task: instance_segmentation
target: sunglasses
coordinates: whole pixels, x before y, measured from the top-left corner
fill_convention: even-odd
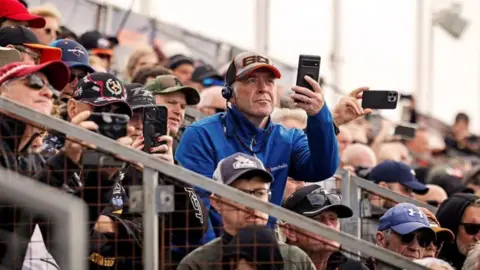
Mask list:
[[[472,223],[461,223],[461,224],[464,228],[466,233],[469,235],[475,235],[479,233],[480,229],[480,224]]]
[[[207,78],[202,81],[202,85],[206,87],[213,86],[223,86],[225,84],[224,81],[213,79],[215,78]]]
[[[52,91],[54,99],[59,97],[60,92],[54,88],[51,84],[45,81],[39,76],[35,74],[31,74],[19,79],[27,78],[26,85],[28,87],[34,90],[39,91],[46,87],[51,91]]]
[[[419,245],[420,246],[424,248],[428,247],[433,241],[433,239],[426,234],[425,234],[414,232],[407,234],[400,235],[402,234],[395,233],[400,237],[402,243],[405,245],[410,245],[413,241],[416,237]]]
[[[76,78],[79,81],[83,78],[89,74],[87,73],[80,73],[76,74],[72,73],[70,75],[70,81],[68,82],[73,82]]]
[[[51,35],[53,33],[57,34],[56,35],[56,36],[60,36],[60,32],[58,30],[54,30],[50,28],[44,28],[46,34]]]
[[[327,203],[332,205],[335,204],[341,204],[341,197],[339,194],[331,193],[326,193],[324,189],[320,187],[320,189],[315,190],[311,193],[307,195],[306,194],[306,199],[309,201],[312,206],[318,207],[325,206]]]

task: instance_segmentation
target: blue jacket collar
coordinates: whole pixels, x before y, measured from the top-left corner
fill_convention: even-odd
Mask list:
[[[267,125],[265,129],[258,128],[253,125],[242,112],[241,112],[233,105],[225,114],[226,122],[226,134],[230,136],[234,136],[235,134],[239,137],[248,141],[250,141],[253,137],[258,142],[263,141],[270,132],[273,127],[273,124],[269,118]]]

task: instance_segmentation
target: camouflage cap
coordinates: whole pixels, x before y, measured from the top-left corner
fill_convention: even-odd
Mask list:
[[[145,86],[146,89],[152,92],[153,95],[161,95],[179,91],[181,91],[185,94],[186,98],[187,105],[194,105],[198,104],[200,100],[200,96],[197,90],[194,88],[183,85],[178,78],[173,75],[160,75],[150,82]]]

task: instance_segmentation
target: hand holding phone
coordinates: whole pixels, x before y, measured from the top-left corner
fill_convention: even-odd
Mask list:
[[[151,149],[160,145],[165,142],[157,141],[162,136],[167,135],[167,131],[168,109],[164,106],[152,106],[150,107],[145,107],[144,110],[143,126],[144,148],[144,152],[150,153],[150,149]]]
[[[312,86],[305,80],[305,76],[311,77],[314,81],[319,82],[319,75],[321,60],[321,56],[309,55],[299,55],[299,61],[297,73],[297,78],[296,85],[299,86],[304,87],[313,91]]]
[[[363,92],[362,101],[362,107],[372,109],[395,109],[397,105],[398,99],[398,91],[375,90],[371,90]]]

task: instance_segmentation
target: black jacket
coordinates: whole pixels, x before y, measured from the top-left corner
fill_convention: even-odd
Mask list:
[[[31,212],[20,207],[12,205],[10,202],[0,200],[0,265],[9,269],[21,269],[26,252],[27,246],[34,228],[34,218]],[[7,169],[17,172],[25,176],[31,176],[36,171],[41,169],[44,165],[45,160],[40,155],[34,154],[28,154],[27,151],[18,151],[20,141],[26,129],[26,125],[22,122],[0,113],[0,166]],[[18,249],[13,252],[12,245],[18,245]],[[23,149],[28,149],[28,144]]]
[[[341,253],[342,252],[333,252],[328,259],[327,264],[327,270],[368,270],[368,269],[365,265],[360,262],[353,259],[349,258]]]

